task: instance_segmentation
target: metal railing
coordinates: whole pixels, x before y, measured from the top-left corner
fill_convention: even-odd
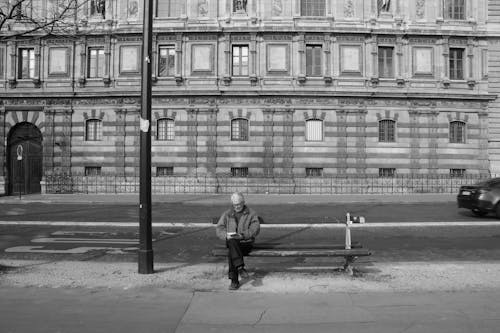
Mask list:
[[[488,179],[490,175],[465,175],[461,177],[454,177],[447,175],[399,175],[392,177],[380,177],[376,175],[358,175],[323,177],[279,176],[269,177],[232,177],[226,174],[197,177],[181,176],[152,177],[151,187],[154,194],[180,193],[231,193],[235,191],[240,191],[244,193],[295,194],[398,194],[421,193],[457,193],[459,186],[473,184],[481,180]],[[44,176],[45,193],[139,193],[139,176],[126,176],[104,175],[94,176],[54,174]]]

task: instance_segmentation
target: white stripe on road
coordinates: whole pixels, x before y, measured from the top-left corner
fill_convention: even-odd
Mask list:
[[[56,250],[44,249],[43,250],[44,246],[18,246],[5,249],[5,252],[14,253],[37,253],[60,254],[83,254],[93,250],[103,250],[107,251],[107,254],[120,254],[127,253],[123,251],[135,251],[139,248],[134,247],[124,248],[102,247],[79,247],[63,250]]]
[[[457,221],[441,222],[437,221],[421,222],[381,222],[358,224],[351,224],[351,228],[404,227],[437,227],[460,226],[500,226],[500,221]],[[36,221],[0,221],[0,225],[33,225],[56,226],[76,226],[91,227],[95,226],[100,227],[139,227],[139,222],[90,222]],[[278,224],[271,224],[267,223],[260,226],[263,228],[345,228],[345,223],[322,223]],[[201,228],[216,227],[211,223],[194,223],[172,222],[153,222],[152,227],[174,227],[197,228]]]
[[[110,244],[130,244],[135,245],[140,242],[136,239],[115,239],[111,238],[103,239],[78,238],[35,238],[30,241],[36,243],[71,243],[69,244],[76,243],[96,243],[103,244],[101,243]]]

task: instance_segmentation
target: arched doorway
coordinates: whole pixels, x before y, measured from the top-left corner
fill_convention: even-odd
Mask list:
[[[22,122],[13,127],[9,133],[7,145],[8,184],[7,193],[13,195],[21,193],[26,194],[41,193],[42,163],[43,154],[42,145],[42,135],[39,129],[31,123],[26,122]]]

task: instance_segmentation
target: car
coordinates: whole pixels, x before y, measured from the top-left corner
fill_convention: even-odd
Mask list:
[[[469,185],[461,186],[458,193],[457,198],[458,207],[461,208],[469,209],[477,216],[483,216],[489,213],[493,213],[500,219],[500,178],[492,178],[480,182],[474,185]]]

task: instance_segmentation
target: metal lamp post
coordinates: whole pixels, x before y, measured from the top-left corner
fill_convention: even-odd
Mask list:
[[[153,264],[152,234],[151,203],[151,131],[151,101],[152,97],[151,88],[152,67],[151,64],[152,44],[153,0],[144,0],[143,30],[142,61],[141,94],[140,127],[140,184],[139,207],[139,240],[138,263],[138,270],[140,274],[150,274],[154,273]]]

